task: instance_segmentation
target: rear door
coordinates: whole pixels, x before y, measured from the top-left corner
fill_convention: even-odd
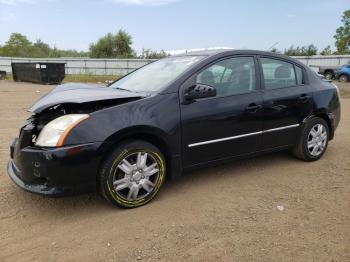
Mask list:
[[[311,87],[306,83],[305,74],[303,69],[287,60],[282,60],[270,57],[260,57],[261,73],[263,92],[263,105],[264,123],[262,136],[263,140],[262,145],[263,149],[268,149],[295,144],[298,138],[301,124],[304,119],[311,114],[313,108],[312,91]]]
[[[182,101],[181,106],[183,162],[185,167],[192,165],[233,156],[241,155],[257,151],[261,148],[262,113],[262,98],[259,86],[257,64],[254,56],[240,56],[218,60],[192,77],[194,81],[184,85],[181,89],[185,89],[194,84],[202,84],[211,86],[216,88],[217,96],[209,98],[200,99],[186,103]]]

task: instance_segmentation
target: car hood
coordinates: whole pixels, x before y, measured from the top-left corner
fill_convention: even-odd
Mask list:
[[[82,84],[74,84],[71,83],[67,84],[59,85],[46,95],[42,97],[33,105],[27,111],[34,113],[39,113],[44,110],[48,108],[59,104],[76,103],[85,103],[94,101],[111,100],[130,98],[141,98],[147,95],[144,93],[138,93],[106,87]]]

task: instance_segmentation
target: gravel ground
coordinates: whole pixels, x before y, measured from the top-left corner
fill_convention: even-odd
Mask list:
[[[0,81],[0,261],[188,261],[350,261],[350,99],[342,99],[342,121],[325,155],[319,162],[307,163],[295,159],[285,152],[276,153],[208,169],[198,170],[179,179],[166,184],[156,199],[144,207],[131,210],[122,210],[111,206],[94,194],[54,199],[23,192],[11,182],[6,173],[6,166],[9,156],[9,146],[13,137],[18,135],[18,126],[28,115],[25,110],[38,98],[50,90],[53,86],[48,86]]]

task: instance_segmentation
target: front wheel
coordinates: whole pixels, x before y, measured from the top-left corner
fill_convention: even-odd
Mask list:
[[[328,145],[329,135],[329,130],[327,122],[324,119],[317,117],[311,119],[307,122],[303,128],[298,144],[293,148],[293,152],[296,157],[305,161],[314,161],[320,159],[326,150]]]
[[[326,76],[324,77],[328,80],[332,80],[334,76],[334,75],[331,71],[327,71],[324,76]]]
[[[165,179],[166,168],[164,156],[158,148],[147,142],[140,140],[133,140],[121,144],[109,155],[101,169],[100,176],[100,192],[105,198],[114,204],[126,208],[133,208],[141,206],[152,200],[156,195],[160,189]]]

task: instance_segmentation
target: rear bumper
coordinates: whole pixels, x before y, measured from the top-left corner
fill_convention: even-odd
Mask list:
[[[101,143],[94,143],[82,145],[69,146],[60,148],[44,148],[30,147],[18,148],[18,140],[15,140],[11,146],[11,159],[8,163],[7,170],[9,176],[17,186],[26,191],[38,194],[52,196],[59,196],[90,192],[94,191],[96,187],[96,177],[101,158],[98,153]]]

